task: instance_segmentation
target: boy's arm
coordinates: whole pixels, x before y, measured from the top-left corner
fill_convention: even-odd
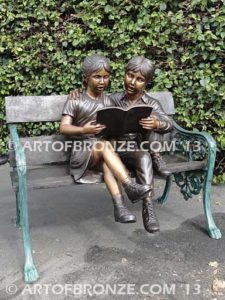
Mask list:
[[[79,97],[83,90],[81,89],[83,88],[77,88],[71,91],[70,92],[68,96],[68,100],[76,99],[79,98]]]
[[[121,106],[119,101],[118,100],[116,96],[117,93],[110,93],[112,94],[107,93],[106,95],[108,96],[108,101],[105,101],[105,106],[110,107],[117,106],[115,107]],[[68,96],[68,99],[71,100],[75,99],[79,99],[80,95],[82,94],[83,90],[82,88],[77,88],[71,91],[70,92]]]

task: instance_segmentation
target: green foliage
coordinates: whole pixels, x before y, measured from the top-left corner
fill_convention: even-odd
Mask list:
[[[45,0],[41,1],[29,0],[8,1],[2,0],[0,4],[0,20],[1,24],[0,35],[0,124],[0,152],[5,152],[7,131],[4,118],[4,97],[10,95],[66,94],[75,87],[80,86],[80,63],[87,54],[94,53],[103,53],[111,59],[114,72],[111,84],[111,91],[116,91],[123,88],[122,80],[124,71],[124,63],[135,55],[143,55],[154,61],[156,65],[156,74],[153,86],[153,90],[169,90],[173,93],[177,109],[177,119],[184,126],[210,132],[218,142],[219,151],[216,171],[217,181],[224,181],[225,163],[223,159],[225,152],[225,117],[224,113],[225,101],[225,51],[225,5],[224,1],[210,0],[179,1],[157,0],[113,0],[83,0],[79,1]],[[30,124],[21,130],[29,134],[40,134],[57,130],[57,124]]]

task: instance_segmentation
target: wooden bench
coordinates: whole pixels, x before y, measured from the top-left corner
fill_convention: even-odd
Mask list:
[[[17,129],[17,125],[26,122],[39,122],[60,121],[62,109],[67,97],[63,95],[60,96],[53,95],[49,96],[32,96],[6,97],[6,117],[9,128],[11,141],[15,149],[10,151],[10,160],[12,184],[16,195],[17,219],[16,224],[22,230],[24,251],[25,255],[24,276],[27,283],[35,282],[38,278],[38,273],[33,261],[29,229],[28,206],[28,202],[27,189],[35,189],[50,188],[74,184],[73,180],[69,174],[69,161],[70,153],[69,149],[60,149],[61,141],[64,146],[69,139],[60,135],[44,136],[20,138]],[[164,191],[161,197],[156,200],[161,203],[165,203],[168,197],[173,177],[180,190],[186,200],[199,193],[203,188],[203,203],[209,236],[215,239],[221,239],[221,233],[214,222],[210,206],[211,179],[212,180],[216,151],[216,145],[215,141],[209,134],[195,131],[191,132],[183,129],[174,121],[174,129],[172,133],[167,134],[169,139],[176,145],[176,151],[166,151],[165,158],[168,162],[168,167],[171,171],[172,175],[167,177]],[[166,113],[173,117],[175,113],[173,98],[171,93],[166,92],[149,93],[155,98],[159,100]],[[95,182],[102,182],[102,177],[96,176]],[[198,141],[198,151],[196,151],[196,141]],[[54,143],[54,147],[50,146]],[[188,143],[189,147],[185,147]],[[37,146],[44,144],[44,146]]]

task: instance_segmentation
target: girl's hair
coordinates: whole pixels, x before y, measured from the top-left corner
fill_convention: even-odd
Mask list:
[[[87,83],[87,80],[90,75],[95,72],[97,72],[104,68],[107,72],[111,74],[110,60],[106,58],[106,57],[94,54],[95,55],[88,56],[85,58],[82,64],[82,77],[83,83],[86,87]]]
[[[144,57],[138,56],[136,56],[129,60],[125,68],[125,72],[131,71],[138,72],[140,71],[143,76],[145,77],[147,84],[153,79],[155,68],[153,62],[148,59]]]

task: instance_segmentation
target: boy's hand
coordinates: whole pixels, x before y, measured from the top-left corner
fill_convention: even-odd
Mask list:
[[[150,117],[146,118],[142,118],[139,122],[139,123],[142,127],[143,128],[149,130],[158,129],[160,124],[160,123],[156,115],[154,114],[153,113]]]
[[[106,128],[106,126],[105,125],[97,124],[95,124],[94,126],[93,121],[91,121],[87,123],[83,126],[83,134],[97,134],[101,132],[102,130]]]
[[[75,99],[79,99],[79,97],[82,92],[82,88],[79,88],[75,89],[71,91],[70,92],[68,96],[69,101],[70,100]]]

